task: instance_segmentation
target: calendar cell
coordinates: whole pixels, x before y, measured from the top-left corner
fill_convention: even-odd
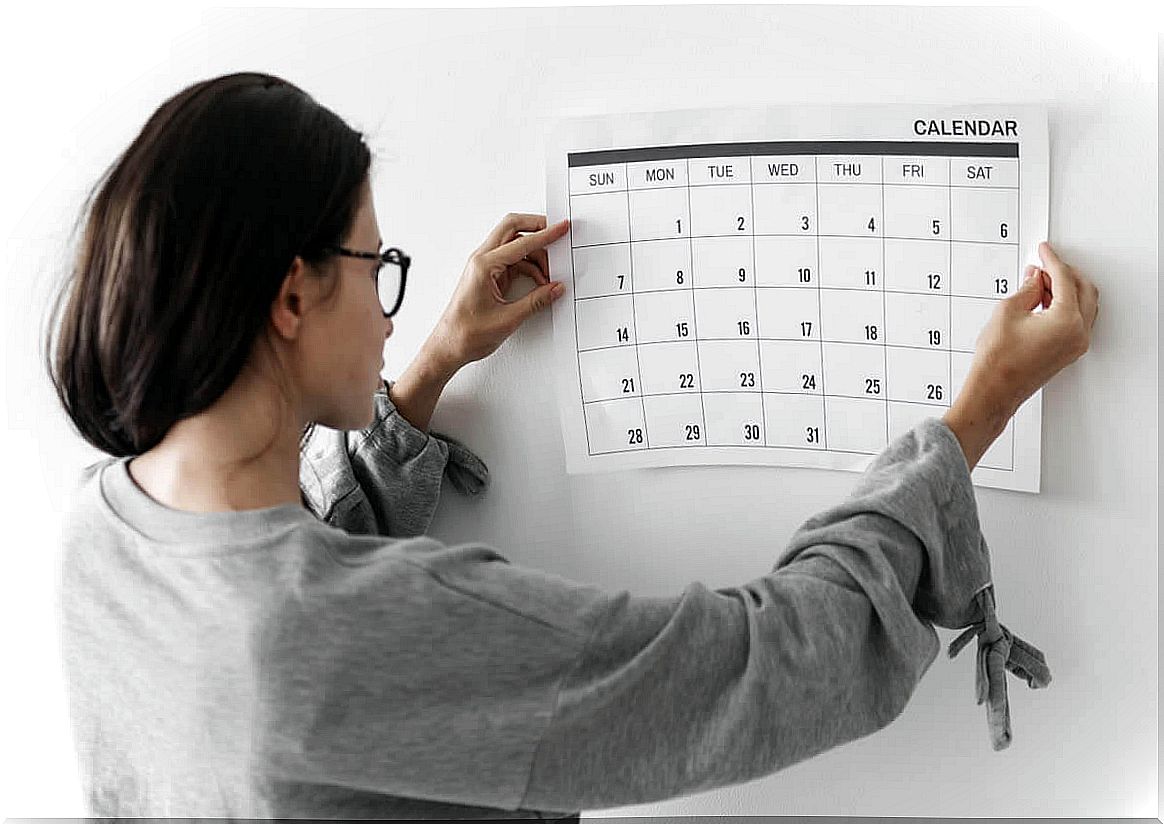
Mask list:
[[[751,158],[751,180],[758,190],[759,184],[816,183],[816,155],[758,155]]]
[[[887,404],[883,401],[826,396],[824,399],[828,449],[832,450],[876,454],[887,446]]]
[[[1018,188],[1018,161],[1012,158],[984,157],[950,157],[951,183],[952,187],[999,188]]]
[[[704,388],[700,380],[699,355],[695,347],[695,341],[685,343],[658,343],[639,347],[639,369],[644,395],[662,395],[681,392],[698,394]]]
[[[887,400],[946,406],[950,405],[950,357],[948,352],[932,352],[915,349],[887,347],[885,351],[888,393]]]
[[[752,223],[751,187],[746,185],[720,185],[699,187],[693,186],[689,189],[692,236],[734,236],[749,237],[753,234]]]
[[[878,238],[844,237],[821,238],[819,245],[820,284],[822,288],[836,288],[882,290],[884,282],[882,260],[882,240]]]
[[[690,242],[687,238],[680,240],[661,240],[629,244],[635,292],[682,289],[689,291],[692,281]]]
[[[707,431],[707,441],[708,445],[731,446],[745,446],[762,445],[764,441],[763,423],[764,419],[763,398],[760,393],[745,394],[737,393],[717,393],[704,396],[703,408]]]
[[[687,189],[683,188],[659,188],[655,189],[630,190],[629,197],[630,240],[635,241],[667,240],[689,237]]]
[[[940,419],[947,411],[948,407],[916,403],[896,403],[891,401],[888,405],[889,431],[889,440],[894,440],[912,429],[918,424],[931,417]]]
[[[945,295],[952,290],[950,258],[951,244],[947,242],[937,243],[919,240],[886,238],[884,242],[885,266],[885,290],[890,291],[903,291]]]
[[[757,286],[783,286],[816,287],[819,281],[817,243],[817,237],[771,237],[757,236],[754,240],[756,282]]]
[[[758,335],[756,316],[757,297],[755,288],[711,288],[694,290],[695,314],[698,325],[698,338],[703,339],[741,339],[754,340]]]
[[[884,232],[887,237],[937,241],[948,240],[950,227],[950,200],[951,192],[949,188],[900,184],[884,186]]]
[[[694,313],[694,304],[691,290],[674,290],[639,294],[635,296],[635,316],[638,332],[638,340],[644,344],[657,342],[694,340],[697,336],[696,319]]]
[[[791,340],[819,340],[821,336],[820,329],[820,291],[816,289],[805,289],[764,287],[756,289],[757,325],[761,336],[765,338]]]
[[[751,287],[754,282],[753,246],[751,237],[698,237],[691,241],[692,266],[695,288],[710,287]]]
[[[650,444],[647,437],[642,398],[628,398],[584,404],[584,412],[587,437],[590,450],[593,454],[648,448]]]
[[[1004,431],[987,450],[979,461],[977,465],[1001,469],[1012,469],[1013,417]],[[951,356],[950,370],[951,398],[956,399],[964,388],[973,360],[973,354],[954,352]]]
[[[583,402],[587,402],[641,395],[639,362],[636,347],[615,347],[578,353]]]
[[[1005,244],[1017,244],[1018,191],[1014,189],[986,189],[950,188],[951,238],[958,241],[986,242]]]
[[[973,352],[952,352],[950,364],[950,382],[951,390],[950,395],[952,399],[957,399],[963,388],[973,360]]]
[[[649,189],[671,187],[681,187],[685,190],[688,183],[688,169],[686,160],[652,160],[630,163],[626,164],[626,172],[629,189]]]
[[[951,349],[967,352],[974,352],[979,333],[986,324],[997,305],[997,301],[986,299],[952,297],[950,341]]]
[[[635,331],[635,313],[632,295],[602,297],[576,301],[576,319],[579,350],[621,345],[632,346],[637,342]]]
[[[944,188],[948,185],[950,161],[948,157],[920,156],[891,156],[883,159],[884,184],[892,184],[918,186],[939,186]]]
[[[703,401],[701,395],[644,396],[643,403],[652,447],[697,446],[707,444],[703,410]]]
[[[1013,469],[1014,429],[1014,420],[1010,419],[1002,433],[983,454],[978,463],[981,467],[1009,470]]]
[[[816,159],[816,176],[822,190],[830,187],[823,184],[843,183],[878,184],[882,183],[883,160],[880,156],[868,155],[819,155]],[[872,190],[879,194],[879,187]]]
[[[694,158],[688,160],[689,179],[692,189],[709,186],[747,184],[744,188],[747,192],[751,182],[751,163],[747,157],[733,156],[720,157]]]
[[[883,236],[882,217],[882,192],[880,186],[849,184],[822,184],[818,184],[818,232],[821,237],[830,236],[873,237],[879,238]]]
[[[952,294],[956,296],[1006,298],[1021,285],[1021,275],[1019,269],[1019,250],[1017,245],[953,242],[951,246],[951,260],[950,269]]]
[[[829,341],[864,343],[879,345],[884,344],[884,295],[880,290],[873,292],[821,289],[820,296],[821,323],[823,339]]]
[[[822,350],[821,344],[817,342],[785,341],[765,341],[760,343],[760,357],[762,368],[762,383],[765,392],[775,392],[819,395],[823,393]]]
[[[800,235],[814,235],[816,231],[816,187],[811,183],[765,183],[752,186],[755,234]]]
[[[572,196],[570,202],[570,224],[571,244],[574,248],[607,243],[625,243],[629,241],[629,226],[627,192],[609,192]]]
[[[973,354],[954,352],[951,356],[950,372],[951,376],[951,405],[955,402],[964,389],[973,361]]]
[[[830,343],[826,342],[822,345],[824,382],[824,395],[829,396],[840,396],[881,400],[886,398],[885,348],[880,346],[864,346]]]
[[[619,191],[624,193],[627,189],[626,174],[626,163],[614,163],[610,164],[571,168],[569,174],[569,190],[571,195],[575,195]]]
[[[704,393],[717,392],[749,392],[758,393],[761,389],[760,359],[757,344],[753,341],[699,341],[698,346],[698,364],[703,377],[703,389]]]
[[[885,297],[885,342],[887,346],[906,346],[949,351],[949,330],[952,304],[948,296],[937,296],[886,292]]]
[[[978,462],[978,466],[1008,470],[1013,468],[1013,458],[1014,418],[1008,421],[1002,433],[987,449]],[[954,380],[959,388],[959,392],[964,384],[969,367],[969,356],[966,356],[966,361],[958,365]]]
[[[826,447],[825,439],[826,433],[823,399],[819,397],[773,394],[764,393],[763,400],[766,443],[770,446],[790,447],[803,449],[820,450]]]
[[[632,277],[630,247],[624,243],[607,245],[583,247],[572,250],[574,273],[574,299],[630,294],[634,288]]]

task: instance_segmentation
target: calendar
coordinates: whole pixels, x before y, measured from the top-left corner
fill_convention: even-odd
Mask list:
[[[552,309],[557,390],[568,473],[679,465],[750,464],[862,471],[892,440],[928,417],[941,417],[964,386],[979,333],[998,304],[1019,288],[1026,263],[1039,264],[1037,245],[1048,236],[1048,154],[1046,109],[1027,105],[914,106],[890,105],[715,108],[569,118],[556,121],[546,134],[547,220],[571,219],[569,234],[550,248],[550,273],[568,287]],[[1040,475],[1041,390],[1023,404],[971,473],[975,485],[1037,493]]]

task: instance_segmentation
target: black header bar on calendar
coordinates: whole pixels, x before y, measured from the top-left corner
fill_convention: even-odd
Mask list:
[[[667,160],[673,159],[765,155],[886,155],[1019,158],[1019,145],[1015,142],[898,141],[872,141],[838,140],[834,141],[768,141],[692,144],[601,150],[568,153],[568,167],[590,166],[610,163]]]

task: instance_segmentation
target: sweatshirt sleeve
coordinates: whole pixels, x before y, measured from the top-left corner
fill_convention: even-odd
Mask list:
[[[1024,643],[1014,657],[994,617],[989,550],[980,530],[968,466],[955,436],[941,420],[931,417],[897,439],[868,466],[849,498],[809,519],[796,531],[770,573],[740,586],[714,589],[693,582],[678,598],[636,598],[624,593],[604,599],[591,638],[559,689],[555,712],[537,750],[523,804],[558,809],[584,809],[648,802],[758,778],[883,728],[900,714],[940,649],[933,624],[988,635],[985,654],[980,647],[979,703],[983,703],[984,655],[989,658],[993,745],[1000,750],[1010,739],[1002,669],[1007,667],[1039,688],[1051,680],[1040,652]]]
[[[350,533],[402,537],[420,536],[428,530],[439,499],[443,477],[464,494],[479,494],[489,483],[488,469],[484,462],[460,441],[450,435],[418,429],[399,413],[388,392],[394,381],[388,381],[374,394],[375,416],[372,425],[362,430],[340,431],[318,426],[301,449],[300,486],[305,506],[319,518]]]

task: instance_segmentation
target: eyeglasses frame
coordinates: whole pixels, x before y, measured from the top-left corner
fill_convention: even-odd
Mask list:
[[[405,290],[407,272],[412,259],[400,249],[396,247],[390,247],[379,253],[358,251],[341,246],[326,246],[322,251],[335,253],[343,256],[369,260],[375,260],[379,262],[373,276],[378,288],[378,279],[381,269],[385,264],[392,263],[400,266],[401,272],[401,283],[394,307],[389,311],[384,312],[384,317],[391,317],[398,311],[402,303]]]

